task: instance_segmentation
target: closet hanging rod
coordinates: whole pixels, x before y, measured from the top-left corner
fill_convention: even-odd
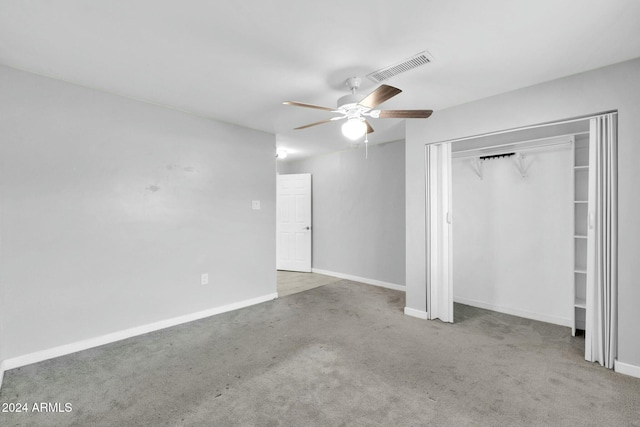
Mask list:
[[[533,141],[525,141],[513,143],[496,145],[483,148],[475,148],[452,152],[452,157],[455,158],[478,157],[497,154],[500,152],[499,148],[505,148],[504,152],[523,151],[528,151],[542,149],[553,146],[569,144],[573,142],[573,137],[571,136],[545,144],[539,144],[528,147],[514,147],[514,145],[526,143],[530,143]]]

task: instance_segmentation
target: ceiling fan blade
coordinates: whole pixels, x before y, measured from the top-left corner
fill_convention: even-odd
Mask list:
[[[380,110],[378,117],[381,118],[426,118],[430,117],[433,112],[432,110]]]
[[[318,125],[326,123],[328,123],[335,120],[335,118],[330,119],[324,120],[297,127],[293,129],[295,130],[298,130],[307,128]]]
[[[402,92],[400,89],[387,85],[382,85],[379,87],[358,103],[358,105],[371,109],[393,97]]]
[[[328,111],[335,111],[335,109],[333,108],[326,107],[303,103],[292,101],[286,101],[282,104],[289,105],[298,106],[302,107],[318,109]]]
[[[367,127],[367,134],[370,134],[374,132],[374,130],[371,126],[369,122],[366,120],[364,120],[365,123]]]

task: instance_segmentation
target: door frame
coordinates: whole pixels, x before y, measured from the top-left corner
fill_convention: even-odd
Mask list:
[[[428,155],[431,146],[451,146],[452,143],[540,128],[589,120],[593,118],[608,114],[617,114],[617,109],[598,113],[570,118],[490,132],[425,144],[425,152],[424,167],[426,188],[425,189],[425,236],[426,294],[427,319],[432,320],[438,318],[444,321],[453,323],[454,316],[453,307],[453,285],[452,240],[447,244],[442,244],[442,236],[448,233],[449,239],[453,232],[453,226],[452,221],[433,221],[434,217],[441,217],[444,212],[450,212],[446,219],[451,220],[451,208],[445,209],[443,199],[434,203],[429,201],[435,191],[442,193],[450,192],[448,202],[452,201],[451,184],[452,155],[437,157],[442,161],[448,162],[448,165],[439,165],[440,172],[449,170],[449,182],[443,184],[443,179],[434,182],[430,164],[434,159]],[[449,321],[440,317],[443,306],[446,310],[447,306],[451,307]],[[435,246],[431,236],[438,236]],[[442,230],[434,230],[433,225],[438,225]],[[439,252],[435,254],[431,253],[432,249]],[[447,270],[451,271],[447,278],[446,274]],[[439,176],[446,179],[442,172]]]
[[[313,229],[312,222],[313,218],[312,209],[312,173],[298,173],[296,174],[277,174],[276,177],[276,270],[280,270],[302,272],[312,272],[312,255]],[[309,190],[306,206],[308,221],[304,221],[304,223],[299,226],[307,229],[298,230],[306,234],[305,238],[305,246],[309,245],[304,248],[305,255],[308,260],[308,269],[305,261],[305,266],[298,266],[291,268],[291,265],[283,266],[280,262],[280,250],[281,246],[280,231],[280,210],[281,206],[280,193],[280,178],[286,176],[293,176],[291,175],[301,176],[303,177]]]

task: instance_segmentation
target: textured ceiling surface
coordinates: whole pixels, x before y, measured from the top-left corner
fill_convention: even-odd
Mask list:
[[[547,0],[527,1],[501,0],[405,0],[397,2],[366,0],[308,2],[296,0],[249,0],[233,2],[194,0],[135,0],[118,2],[74,0],[43,1],[3,0],[0,4],[0,64],[64,80],[73,83],[190,112],[194,114],[276,134],[278,144],[292,152],[292,158],[348,148],[337,122],[293,132],[294,127],[332,117],[330,112],[281,105],[283,100],[291,100],[334,107],[337,99],[348,93],[345,78],[364,75],[427,50],[434,62],[385,81],[404,91],[380,108],[438,110],[523,87],[640,57],[640,0]],[[371,119],[375,132],[369,137],[372,144],[403,138],[404,122],[399,119]],[[360,92],[365,95],[377,86],[364,78]]]

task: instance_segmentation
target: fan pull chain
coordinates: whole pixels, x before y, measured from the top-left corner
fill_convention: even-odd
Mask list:
[[[364,140],[365,146],[365,159],[368,159],[368,133],[365,133],[365,142]]]

